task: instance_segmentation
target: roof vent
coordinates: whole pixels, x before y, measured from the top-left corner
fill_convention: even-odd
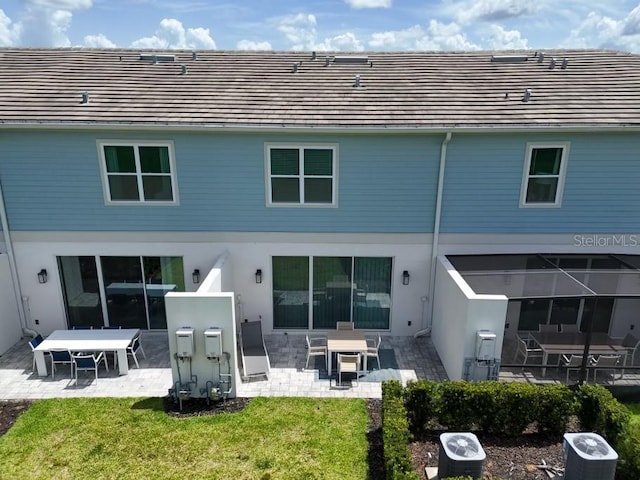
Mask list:
[[[81,95],[82,95],[82,99],[81,102],[82,104],[86,104],[89,103],[89,95],[88,91],[83,91]]]
[[[544,58],[545,56],[543,52],[539,52],[538,57],[538,63],[542,63],[544,60]]]
[[[567,69],[568,67],[569,62],[567,58],[563,58],[561,68],[563,69]]]
[[[312,51],[311,56],[311,60],[316,60],[317,56],[316,52],[314,51]]]
[[[355,75],[354,83],[354,87],[357,88],[359,88],[361,85],[361,79],[360,75]]]
[[[186,65],[184,63],[181,67],[181,74],[183,75],[187,75],[188,73],[188,69]]]
[[[556,65],[556,59],[554,58],[552,58],[549,65],[549,69],[554,69]]]
[[[531,98],[532,93],[532,89],[528,88],[525,91],[523,98],[523,102],[529,102]]]
[[[325,57],[325,67],[329,66],[330,64],[330,59],[327,55],[327,57]]]
[[[368,64],[369,60],[367,56],[334,56],[333,63],[338,64]]]
[[[192,60],[195,60],[193,61],[197,60],[197,53],[196,51],[192,51]]]
[[[297,73],[300,64],[298,62],[294,62],[292,67],[292,71],[293,73]]]
[[[491,58],[491,62],[496,63],[517,63],[524,62],[528,61],[528,55],[492,55]]]
[[[153,63],[166,62],[175,62],[176,56],[172,54],[140,54],[139,59],[145,61],[152,61]]]

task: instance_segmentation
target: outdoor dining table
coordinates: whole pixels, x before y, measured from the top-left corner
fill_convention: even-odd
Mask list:
[[[119,374],[123,375],[128,373],[127,348],[135,337],[141,331],[138,329],[81,329],[77,330],[55,330],[34,349],[34,353],[38,375],[43,377],[48,375],[44,354],[53,350],[68,350],[72,352],[116,352]]]
[[[327,334],[328,371],[331,376],[332,369],[332,353],[360,353],[363,358],[363,371],[367,372],[367,344],[364,332],[355,330],[330,330]]]
[[[542,364],[546,366],[549,355],[583,355],[587,335],[586,333],[564,332],[530,332],[529,335],[537,344],[543,353],[542,360]],[[606,333],[592,332],[589,355],[620,355],[623,359],[623,366],[626,362],[626,357],[627,349],[621,345],[619,341],[610,337]],[[542,376],[546,375],[546,367],[542,367]]]

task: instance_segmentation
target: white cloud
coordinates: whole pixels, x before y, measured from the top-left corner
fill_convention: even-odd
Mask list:
[[[310,46],[314,44],[317,35],[316,26],[316,19],[314,15],[297,14],[288,16],[283,18],[277,28],[280,32],[284,34],[287,39],[292,45],[292,49],[297,50],[301,50],[310,49]]]
[[[111,41],[103,34],[99,34],[95,35],[89,35],[84,37],[83,42],[83,46],[91,48],[115,48],[117,45]]]
[[[364,48],[362,43],[353,32],[347,32],[322,39],[318,38],[316,17],[312,14],[297,14],[282,18],[277,26],[277,30],[284,34],[287,40],[291,45],[292,50],[338,51],[362,51]]]
[[[488,32],[488,37],[486,40],[486,47],[492,49],[525,49],[529,48],[527,39],[521,37],[521,33],[516,30],[507,30],[496,24],[489,26]]]
[[[72,15],[71,11],[65,10],[52,10],[36,8],[29,8],[25,12],[20,23],[21,29],[20,42],[22,46],[41,47],[69,47],[71,43],[67,35],[67,33],[72,21]]]
[[[371,39],[368,43],[370,47],[386,50],[420,50],[424,51],[439,50],[478,50],[480,47],[468,40],[465,34],[461,32],[460,27],[455,23],[445,24],[432,19],[426,32],[421,25],[416,25],[404,30],[374,33]]]
[[[634,9],[623,19],[619,20],[594,12],[590,12],[587,16],[576,28],[572,29],[568,38],[563,42],[563,46],[575,48],[592,48],[596,47],[601,48],[616,49],[636,52],[640,51],[640,5]]]
[[[92,0],[27,0],[26,3],[35,7],[40,8],[58,10],[78,10],[87,9],[92,7]]]
[[[6,47],[9,46],[13,46],[17,44],[19,39],[20,33],[20,25],[13,23],[11,19],[6,15],[2,9],[0,9],[0,46]]]
[[[516,0],[467,0],[455,2],[451,5],[454,16],[458,21],[464,24],[471,23],[475,21],[491,21],[502,20],[517,17],[532,15],[538,12],[540,8],[539,4],[534,1]]]
[[[351,8],[355,9],[376,8],[390,8],[392,3],[391,0],[344,0],[346,4],[348,4]]]
[[[141,38],[132,42],[131,47],[136,48],[161,49],[178,49],[185,48],[216,49],[216,44],[210,34],[209,29],[203,28],[191,28],[185,29],[182,23],[176,19],[163,19],[160,23],[160,27],[153,36]]]
[[[236,44],[236,49],[241,50],[250,50],[259,51],[272,50],[271,44],[267,41],[258,42],[247,40],[241,40]]]

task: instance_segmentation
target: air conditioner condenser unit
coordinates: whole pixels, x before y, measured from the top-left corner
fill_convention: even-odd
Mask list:
[[[563,454],[565,462],[565,471],[564,480],[613,480],[615,476],[616,467],[618,456],[614,449],[599,435],[594,433],[586,432],[584,433],[568,433],[564,434],[563,448]]]
[[[438,478],[443,478],[461,476],[471,476],[474,480],[482,478],[483,471],[486,455],[477,437],[472,433],[453,433],[449,432],[440,434],[440,446],[438,468]]]

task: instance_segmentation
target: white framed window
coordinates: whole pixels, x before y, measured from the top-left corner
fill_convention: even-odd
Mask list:
[[[267,206],[314,206],[318,207],[337,206],[337,175],[338,149],[337,145],[317,144],[265,144],[265,163],[267,202]]]
[[[100,166],[106,203],[112,205],[128,205],[135,204],[158,205],[170,205],[177,204],[178,200],[173,143],[168,141],[133,141],[99,140],[98,146]]]
[[[520,207],[537,207],[541,208],[561,206],[569,149],[569,143],[556,143],[550,144],[528,143],[526,151],[520,199]]]

